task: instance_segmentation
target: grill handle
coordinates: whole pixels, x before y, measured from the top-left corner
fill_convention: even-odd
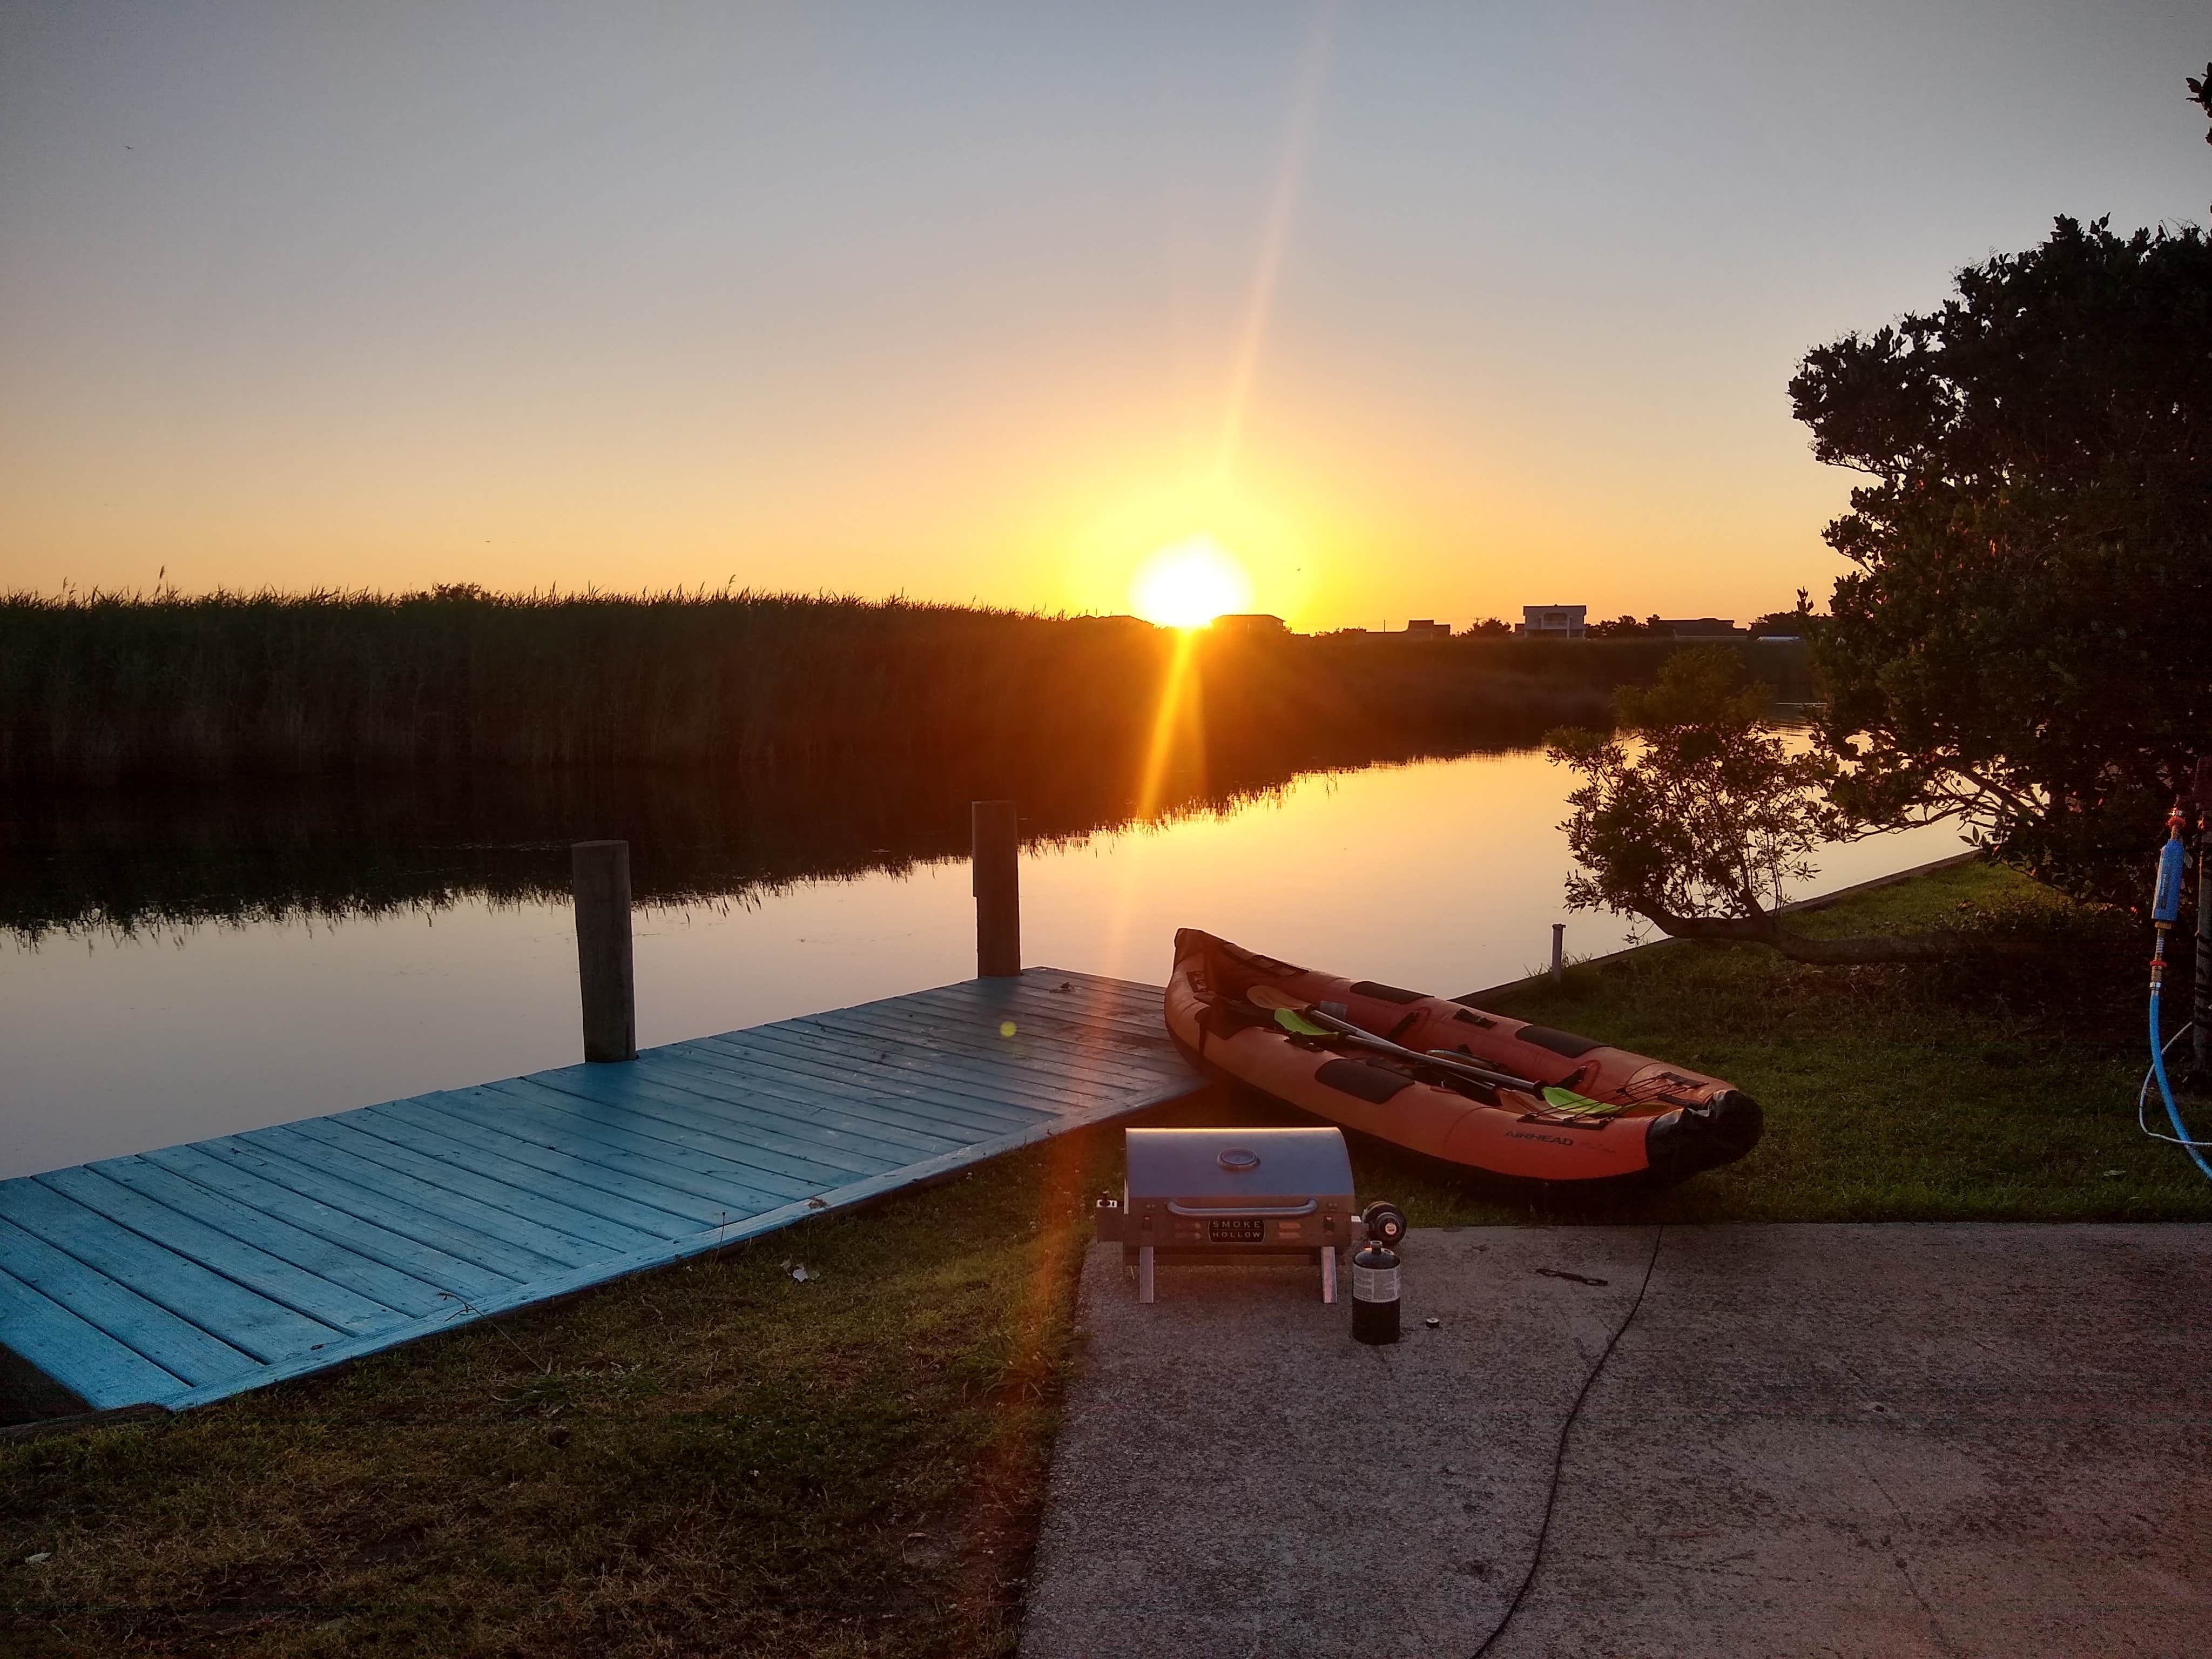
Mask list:
[[[1310,1199],[1297,1205],[1265,1206],[1190,1206],[1170,1200],[1166,1206],[1171,1214],[1192,1218],[1257,1218],[1303,1216],[1315,1212],[1319,1207],[1317,1200]]]

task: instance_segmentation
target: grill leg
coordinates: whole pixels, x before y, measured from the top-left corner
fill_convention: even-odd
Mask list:
[[[1324,1247],[1321,1252],[1321,1270],[1322,1299],[1325,1304],[1333,1304],[1335,1299],[1337,1272],[1336,1253],[1333,1247]]]
[[[1153,1246],[1146,1244],[1139,1247],[1137,1268],[1138,1284],[1137,1299],[1140,1304],[1152,1304],[1155,1300],[1155,1254]]]

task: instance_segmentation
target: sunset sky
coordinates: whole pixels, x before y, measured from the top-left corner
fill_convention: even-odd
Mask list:
[[[750,586],[1120,611],[1148,554],[1209,537],[1249,573],[1252,604],[1309,628],[1510,614],[1529,601],[1743,617],[1825,588],[1838,566],[1818,538],[1850,481],[1812,462],[1784,386],[1807,347],[1940,300],[1953,267],[2039,240],[2054,214],[2202,223],[2212,197],[2212,151],[2182,84],[2212,53],[2203,3],[2040,4],[1135,3],[628,5],[17,3],[0,22],[0,588],[180,586]]]

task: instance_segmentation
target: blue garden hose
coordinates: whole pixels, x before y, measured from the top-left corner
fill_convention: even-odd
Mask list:
[[[2190,1136],[2179,1113],[2166,1072],[2160,1010],[2166,934],[2179,918],[2182,898],[2185,853],[2180,833],[2185,821],[2178,805],[2169,819],[2169,839],[2161,850],[2152,913],[2156,940],[2151,967],[2148,1008],[2148,1031],[2151,1060],[2150,1078],[2154,1078],[2174,1133],[2173,1138],[2207,1179],[2212,1179],[2212,1164],[2207,1161],[2200,1143]]]
[[[2201,1172],[2212,1180],[2212,1164],[2208,1162],[2201,1148],[2207,1144],[2191,1138],[2179,1114],[2167,1076],[2160,1037],[2160,990],[2154,987],[2149,999],[2149,1030],[2152,1056],[2151,1078],[2154,1078],[2174,1133],[2171,1139],[2183,1148]],[[2154,1133],[2155,1139],[2170,1139]]]

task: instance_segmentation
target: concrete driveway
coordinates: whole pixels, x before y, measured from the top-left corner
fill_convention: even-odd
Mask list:
[[[1492,1632],[1529,1569],[1571,1403],[1650,1273],[1648,1289],[1569,1433],[1540,1570],[1492,1656],[2212,1655],[2212,1227],[2196,1225],[1782,1225],[1417,1231],[1405,1249],[1405,1340],[1378,1351],[1350,1341],[1348,1305],[1322,1306],[1311,1269],[1162,1267],[1158,1303],[1137,1306],[1113,1246],[1091,1249],[1081,1289],[1085,1346],[1057,1452],[1022,1650],[1031,1659],[1120,1655],[1472,1655]]]

